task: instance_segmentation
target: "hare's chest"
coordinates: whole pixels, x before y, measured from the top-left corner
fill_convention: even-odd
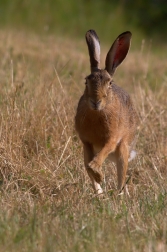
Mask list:
[[[111,121],[109,124],[104,116],[97,116],[89,115],[91,116],[86,116],[84,120],[83,119],[82,124],[79,131],[79,134],[82,141],[91,143],[92,144],[99,147],[104,145],[108,138],[110,138],[111,130]]]

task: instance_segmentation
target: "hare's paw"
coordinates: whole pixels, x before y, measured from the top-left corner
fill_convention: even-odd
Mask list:
[[[102,167],[98,164],[99,163],[95,161],[97,160],[94,160],[90,162],[88,166],[88,168],[92,174],[94,178],[96,181],[96,182],[100,183],[102,181],[103,177],[101,170],[100,172],[101,168]]]

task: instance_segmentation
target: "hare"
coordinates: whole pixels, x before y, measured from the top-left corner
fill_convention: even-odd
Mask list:
[[[128,31],[121,34],[117,37],[106,56],[105,67],[104,71],[100,69],[100,43],[97,35],[94,30],[89,30],[86,34],[86,42],[87,42],[90,59],[91,74],[86,77],[86,85],[85,90],[79,101],[75,118],[75,127],[83,144],[84,154],[84,161],[85,167],[93,185],[95,192],[99,194],[103,193],[100,183],[102,182],[103,178],[102,169],[101,171],[102,164],[107,157],[116,163],[118,182],[118,189],[120,193],[125,184],[125,179],[129,161],[135,157],[136,153],[133,149],[135,141],[135,134],[137,122],[137,115],[129,94],[113,82],[113,76],[116,69],[121,63],[127,55],[130,46],[130,42],[132,34]]]

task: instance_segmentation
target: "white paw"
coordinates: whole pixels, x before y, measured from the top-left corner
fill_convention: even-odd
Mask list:
[[[103,192],[103,191],[99,183],[95,182],[95,189],[97,194],[102,194]]]

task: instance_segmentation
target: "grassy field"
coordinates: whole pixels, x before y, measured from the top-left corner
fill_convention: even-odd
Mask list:
[[[137,110],[140,121],[137,136],[137,148],[138,156],[130,165],[127,178],[131,177],[122,196],[116,196],[116,171],[114,166],[107,161],[104,165],[105,178],[103,185],[105,196],[103,200],[98,199],[94,194],[83,164],[82,146],[74,129],[74,118],[78,100],[84,89],[84,77],[89,74],[88,55],[83,33],[83,40],[73,41],[67,38],[50,35],[37,35],[33,33],[15,30],[0,30],[0,108],[1,112],[0,117],[0,228],[0,251],[23,251],[90,252],[163,252],[167,251],[167,152],[167,67],[165,53],[159,55],[155,54],[151,47],[141,42],[141,46],[136,51],[132,50],[115,75],[115,82],[126,89],[131,95]],[[108,49],[102,41],[102,55],[103,61]]]

